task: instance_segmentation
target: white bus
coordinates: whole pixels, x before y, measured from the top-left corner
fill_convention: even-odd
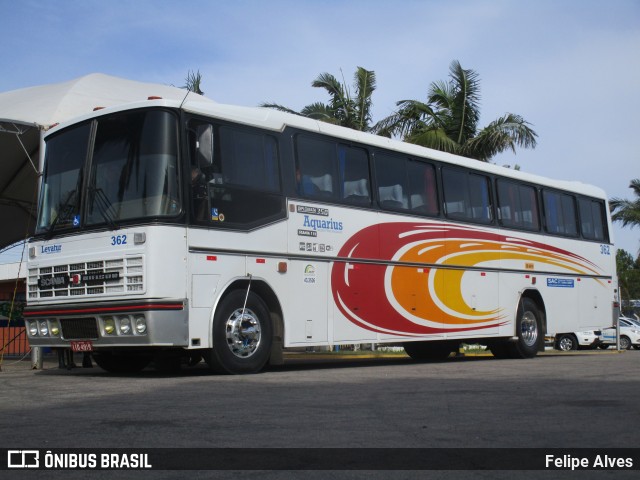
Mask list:
[[[26,322],[30,344],[90,352],[98,365],[111,372],[139,371],[153,361],[160,365],[186,359],[195,363],[203,357],[212,370],[228,373],[249,373],[283,361],[283,350],[290,348],[365,344],[402,344],[409,355],[418,360],[445,358],[463,342],[486,344],[497,357],[532,357],[543,348],[545,336],[605,327],[612,323],[616,287],[615,262],[606,196],[600,189],[582,184],[556,181],[268,109],[152,99],[102,110],[53,128],[46,136],[45,170],[40,191],[36,234],[29,245]]]

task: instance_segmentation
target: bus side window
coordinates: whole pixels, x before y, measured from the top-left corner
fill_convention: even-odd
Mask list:
[[[581,230],[582,235],[585,239],[601,241],[608,241],[608,236],[606,231],[604,206],[602,202],[585,198],[580,198],[578,201],[579,206]]]
[[[548,233],[556,234],[573,237],[577,235],[576,211],[574,198],[570,195],[552,191],[543,190],[543,199],[546,221],[545,226]]]
[[[539,221],[536,192],[533,187],[502,179],[498,179],[497,183],[498,199],[498,209],[500,224],[506,227],[513,228],[519,228],[529,230],[539,230]]]
[[[453,168],[443,168],[442,172],[446,214],[450,218],[483,223],[490,223],[493,218],[489,185],[489,181],[486,176]]]
[[[336,147],[335,143],[316,139],[301,135],[297,137],[296,148],[296,177],[298,193],[307,197],[313,197],[321,199],[335,199],[335,195],[336,189],[334,183],[336,176],[335,168],[336,158]]]
[[[409,182],[409,208],[414,212],[433,216],[438,215],[439,211],[435,172],[433,165],[422,162],[414,161],[407,161],[408,176]]]
[[[402,209],[407,209],[409,205],[407,178],[406,165],[406,159],[381,153],[377,153],[375,161],[376,176],[378,185],[378,197],[379,203],[382,208],[395,210]]]
[[[338,144],[338,153],[339,167],[342,189],[342,198],[345,202],[358,205],[370,205],[369,180],[369,159],[365,149]]]

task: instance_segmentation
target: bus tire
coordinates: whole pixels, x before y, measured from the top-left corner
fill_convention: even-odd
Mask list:
[[[265,365],[269,358],[272,340],[272,328],[269,311],[264,302],[257,294],[249,291],[248,298],[245,290],[235,290],[223,298],[218,307],[214,316],[212,328],[212,348],[208,350],[205,359],[210,368],[217,373],[232,374],[246,374],[259,372]],[[246,307],[243,313],[246,297]]]
[[[148,366],[152,359],[151,355],[137,355],[131,354],[119,355],[115,355],[106,351],[105,353],[95,353],[92,355],[93,359],[98,366],[107,372],[123,374],[130,373],[136,373]]]
[[[413,360],[418,361],[441,360],[448,358],[451,353],[458,347],[458,343],[446,341],[429,341],[425,342],[405,342],[403,345],[405,351]]]
[[[525,297],[521,299],[518,309],[516,323],[516,332],[517,340],[510,344],[511,354],[512,358],[532,358],[536,356],[539,349],[540,343],[544,341],[542,325],[542,317],[537,305],[532,299]]]

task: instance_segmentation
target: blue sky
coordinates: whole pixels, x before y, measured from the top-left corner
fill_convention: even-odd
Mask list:
[[[188,70],[199,70],[203,76],[202,88],[207,96],[219,102],[253,106],[269,100],[297,109],[315,101],[327,101],[322,91],[309,86],[318,73],[328,72],[351,83],[356,66],[376,71],[378,89],[374,93],[374,122],[393,112],[396,100],[425,98],[430,82],[446,79],[452,59],[479,73],[482,87],[482,125],[508,112],[520,114],[533,125],[540,138],[537,149],[502,154],[493,160],[499,164],[519,164],[523,170],[540,175],[598,185],[615,197],[633,198],[628,182],[640,174],[640,0],[535,0],[427,0],[365,1],[245,0],[225,1],[203,0],[57,0],[0,0],[0,30],[2,34],[0,92],[62,81],[97,72],[142,81],[183,86]],[[640,248],[640,229],[614,228],[616,243],[635,256]]]

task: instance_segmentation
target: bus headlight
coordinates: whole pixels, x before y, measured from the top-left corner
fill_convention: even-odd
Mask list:
[[[38,336],[38,323],[35,321],[32,321],[28,322],[28,327],[29,335],[33,337]]]
[[[131,320],[127,317],[122,317],[120,320],[120,332],[125,335],[127,335],[131,333]]]
[[[50,324],[50,331],[51,335],[56,337],[59,336],[60,332],[60,330],[59,325],[57,320],[51,320]]]
[[[146,332],[147,328],[146,321],[144,317],[136,317],[135,322],[135,328],[137,333],[139,334],[143,334]]]
[[[116,328],[115,325],[115,321],[113,318],[109,317],[104,320],[104,330],[107,335],[111,335],[115,333]]]
[[[48,336],[49,332],[48,325],[46,320],[42,320],[44,321],[40,321],[39,326],[39,332],[41,336]]]

